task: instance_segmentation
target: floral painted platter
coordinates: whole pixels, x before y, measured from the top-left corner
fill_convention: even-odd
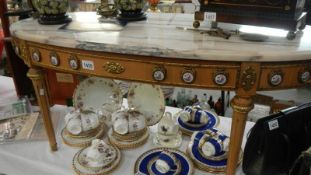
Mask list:
[[[204,131],[208,129],[217,127],[217,126],[219,123],[219,117],[215,114],[211,112],[204,110],[208,117],[208,122],[206,124],[202,125],[201,124],[197,127],[196,128],[193,124],[184,122],[181,120],[179,116],[180,112],[179,111],[176,115],[177,119],[177,123],[179,124],[181,130],[184,134],[191,135],[193,132],[198,131]]]
[[[182,152],[176,149],[170,148],[163,148],[159,147],[161,148],[156,148],[148,151],[142,154],[136,161],[134,169],[134,174],[145,174],[143,175],[151,174],[172,175],[178,174],[179,175],[189,175],[193,174],[194,170],[193,165],[190,159]],[[163,151],[168,151],[175,155],[175,156],[179,163],[178,166],[178,171],[170,171],[164,174],[158,172],[155,167],[155,163],[157,159],[157,158],[162,152]]]
[[[128,95],[128,102],[129,108],[134,108],[134,109],[139,111],[145,116],[147,125],[150,126],[155,124],[159,122],[163,115],[165,110],[165,102],[163,93],[159,85],[154,85],[138,83],[132,83],[129,90]]]
[[[116,152],[116,154],[115,159],[105,166],[98,168],[90,168],[85,165],[86,161],[81,161],[81,159],[83,160],[83,156],[89,147],[84,148],[75,154],[74,158],[73,159],[72,165],[75,172],[80,175],[93,175],[106,174],[116,169],[121,161],[121,153],[119,149],[117,147],[113,146],[112,146]]]
[[[215,173],[221,173],[225,172],[227,164],[227,162],[228,152],[223,151],[218,154],[217,155],[208,157],[203,155],[203,153],[197,148],[199,147],[198,142],[195,142],[191,141],[187,149],[187,152],[189,156],[193,161],[194,164],[200,169],[204,171]],[[239,164],[242,160],[242,157],[243,153],[241,149],[239,157]]]
[[[73,103],[75,108],[91,107],[95,109],[96,110],[102,110],[102,107],[106,104],[113,104],[116,108],[117,109],[121,108],[122,104],[123,96],[122,98],[122,93],[118,85],[113,80],[99,77],[90,77],[80,82],[75,91],[73,95]]]

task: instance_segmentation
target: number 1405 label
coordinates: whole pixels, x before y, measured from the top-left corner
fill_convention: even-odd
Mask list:
[[[204,15],[204,20],[211,21],[216,21],[216,16],[217,18],[216,12],[205,12]]]

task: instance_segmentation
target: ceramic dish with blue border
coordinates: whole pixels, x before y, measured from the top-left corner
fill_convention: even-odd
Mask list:
[[[215,114],[211,112],[204,110],[208,117],[208,122],[206,124],[202,125],[203,124],[198,124],[198,126],[194,126],[196,125],[192,123],[184,122],[182,121],[179,116],[180,112],[174,115],[177,117],[177,121],[179,125],[182,132],[187,135],[191,136],[193,132],[198,131],[203,131],[208,130],[208,129],[217,127],[219,123],[219,117]]]
[[[134,174],[155,175],[192,175],[194,170],[193,165],[190,159],[182,152],[176,149],[168,148],[155,148],[144,153],[138,158],[135,164],[134,173]],[[156,161],[158,157],[163,151],[168,151],[174,154],[178,161],[179,161],[178,168],[176,171],[170,171],[164,174],[159,172],[155,167]]]
[[[198,149],[199,145],[198,144],[200,143],[191,141],[189,144],[187,151],[187,152],[189,156],[197,167],[198,168],[204,171],[215,173],[221,173],[225,172],[227,164],[227,154],[228,152],[223,151],[214,156],[209,156],[211,157],[204,156],[202,152]],[[242,151],[240,151],[239,160],[239,164],[242,160]]]

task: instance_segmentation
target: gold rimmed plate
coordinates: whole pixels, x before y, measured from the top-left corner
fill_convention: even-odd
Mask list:
[[[63,142],[67,145],[74,147],[83,147],[88,146],[90,145],[92,140],[97,139],[101,139],[104,135],[106,130],[107,130],[105,125],[103,124],[99,126],[97,130],[92,133],[93,134],[88,136],[84,135],[83,137],[77,137],[79,136],[72,137],[72,133],[71,135],[65,128],[61,131],[61,135]]]
[[[145,116],[147,125],[150,126],[155,124],[159,122],[163,115],[165,110],[165,102],[163,93],[160,87],[161,86],[139,83],[132,83],[129,90],[128,95],[128,102],[129,108],[133,108],[138,111],[139,111]]]
[[[206,124],[202,125],[203,124],[196,125],[182,121],[179,115],[182,112],[179,112],[175,114],[175,118],[177,118],[177,122],[179,126],[181,131],[185,134],[189,136],[191,136],[193,132],[198,131],[203,131],[208,130],[208,129],[217,127],[219,123],[219,116],[211,112],[204,110],[208,118],[208,122]]]
[[[176,149],[170,148],[156,148],[151,150],[150,150],[142,154],[136,161],[134,169],[134,174],[157,174],[154,169],[155,161],[160,154],[164,151],[167,151],[173,154],[176,158],[178,160],[180,169],[176,171],[170,171],[164,175],[175,175],[176,173],[179,175],[192,175],[194,171],[193,165],[190,159],[182,152]]]
[[[117,168],[121,161],[121,153],[119,149],[117,147],[113,146],[112,146],[115,150],[116,152],[116,156],[114,160],[102,167],[91,168],[84,165],[86,164],[82,163],[81,162],[81,157],[83,157],[83,153],[84,155],[87,148],[88,150],[88,147],[83,149],[76,153],[73,159],[72,165],[74,170],[76,174],[81,175],[99,175],[106,174],[110,173]]]
[[[187,149],[187,153],[192,160],[196,167],[204,171],[205,171],[213,173],[224,173],[226,169],[227,163],[227,158],[228,152],[224,152],[224,151],[214,156],[212,156],[208,157],[203,155],[202,150],[201,152],[198,148],[198,143],[193,142],[191,141]],[[242,160],[243,153],[241,149],[239,157],[239,164]]]
[[[108,138],[110,143],[116,146],[121,149],[129,149],[136,148],[140,146],[141,146],[147,142],[149,135],[149,130],[147,127],[147,130],[139,136],[137,136],[137,139],[131,141],[127,140],[119,140],[115,137],[113,135],[113,130],[111,127],[108,133]]]

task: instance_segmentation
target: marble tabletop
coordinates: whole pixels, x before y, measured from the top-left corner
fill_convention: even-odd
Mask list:
[[[194,19],[193,14],[147,13],[147,20],[143,21],[129,23],[123,26],[118,25],[115,21],[105,22],[99,22],[99,16],[94,12],[77,12],[69,14],[73,20],[66,28],[64,25],[42,25],[38,24],[37,20],[32,18],[16,22],[10,28],[12,35],[18,38],[39,43],[65,47],[70,48],[76,48],[86,50],[119,53],[160,57],[166,57],[190,59],[205,60],[228,61],[256,61],[260,62],[291,61],[306,60],[311,59],[311,26],[307,26],[303,31],[298,32],[296,38],[290,41],[286,39],[287,31],[280,29],[275,29],[260,27],[223,24],[219,24],[219,27],[228,30],[238,30],[242,33],[252,32],[264,34],[270,36],[265,42],[255,42],[242,40],[238,35],[232,35],[228,40],[223,38],[210,36],[199,31],[195,30],[191,30]],[[200,30],[208,29],[209,25],[207,22],[201,22]]]

